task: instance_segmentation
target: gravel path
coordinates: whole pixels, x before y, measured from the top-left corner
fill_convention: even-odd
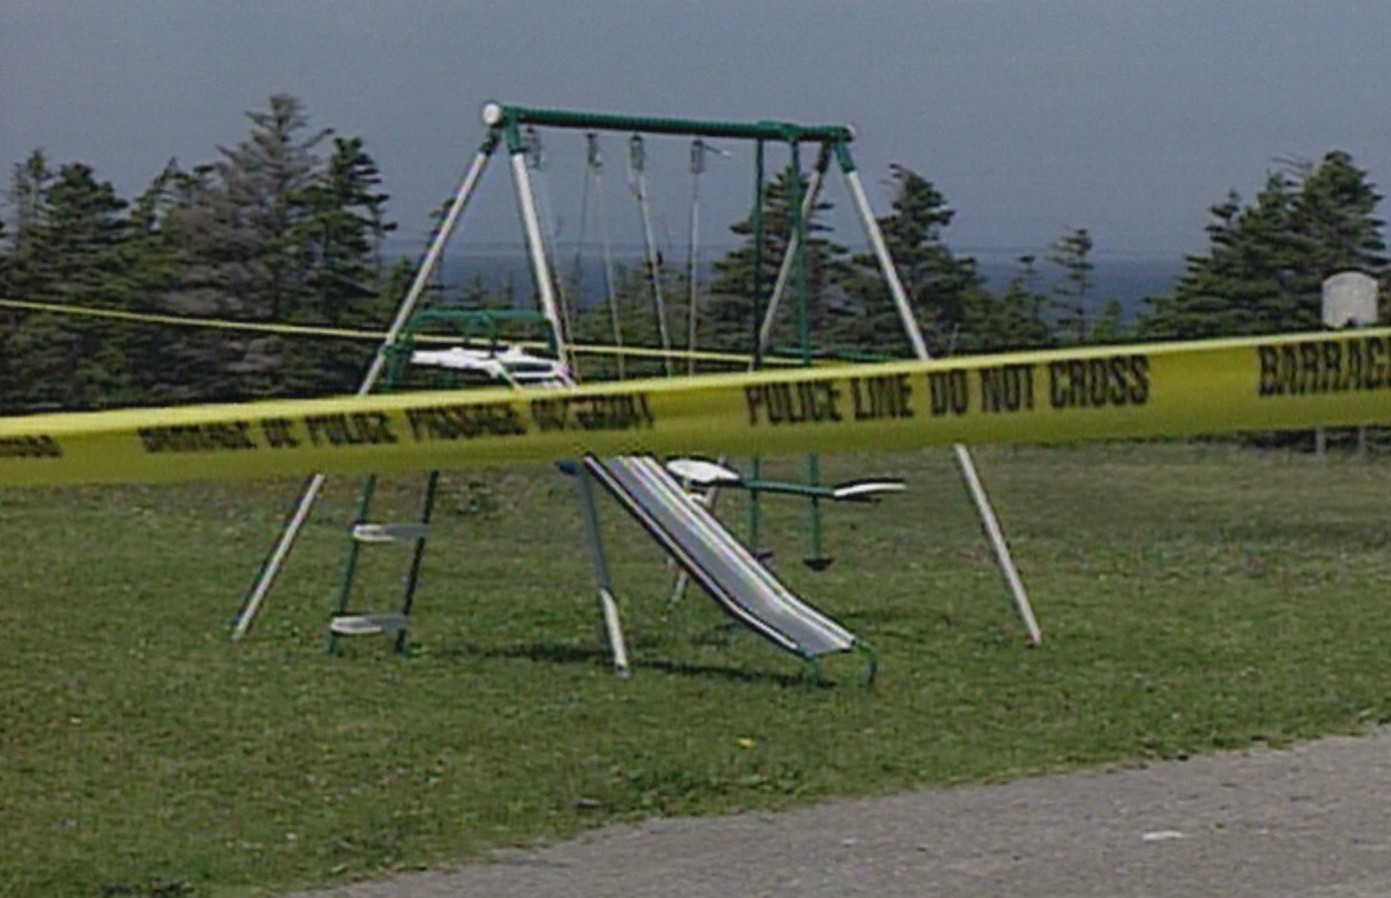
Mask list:
[[[843,801],[785,814],[663,820],[597,831],[576,840],[533,851],[501,853],[494,862],[299,895],[291,898],[439,898],[458,896],[645,896],[679,898],[791,895],[807,898],[860,896],[991,896],[995,898],[1199,898],[1246,895],[1273,898],[1382,898],[1391,895],[1391,729],[1360,738],[1331,738],[1285,750],[1225,754],[1108,773],[1082,773],[1032,779],[996,786],[932,790],[874,800]]]

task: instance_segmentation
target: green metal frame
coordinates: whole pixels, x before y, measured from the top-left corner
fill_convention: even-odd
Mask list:
[[[535,108],[490,103],[484,110],[485,122],[508,133],[525,124],[584,130],[601,130],[796,143],[805,142],[847,144],[854,138],[853,130],[843,125],[809,126],[777,121],[742,122],[641,116]]]

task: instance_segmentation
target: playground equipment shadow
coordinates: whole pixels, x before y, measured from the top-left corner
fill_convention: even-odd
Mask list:
[[[453,659],[460,661],[482,657],[514,659],[524,659],[544,664],[573,665],[607,671],[611,669],[611,655],[602,645],[588,646],[542,640],[503,646],[469,643],[436,652],[436,656],[443,660]],[[701,679],[711,678],[788,687],[802,686],[820,688],[833,688],[836,684],[826,680],[819,681],[809,676],[769,670],[734,668],[716,665],[650,658],[632,662],[631,667],[634,677],[645,671]]]

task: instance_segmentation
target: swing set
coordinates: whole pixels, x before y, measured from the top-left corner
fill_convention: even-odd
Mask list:
[[[647,160],[647,141],[642,133],[631,133],[626,142],[625,166],[628,190],[636,201],[642,233],[642,265],[658,342],[662,375],[675,376],[675,362],[684,357],[686,376],[696,375],[698,362],[711,356],[700,351],[697,328],[701,313],[701,182],[710,156],[729,158],[732,154],[697,136],[691,140],[689,156],[690,192],[685,268],[687,294],[684,349],[676,349],[671,334],[673,322],[663,285],[667,271],[657,239]],[[780,481],[742,475],[728,467],[727,460],[711,460],[702,467],[699,460],[676,460],[681,479],[692,487],[713,492],[722,487],[746,490],[752,498],[749,508],[749,543],[759,551],[760,514],[759,497],[765,493],[795,496],[809,501],[809,553],[803,561],[814,570],[824,570],[833,561],[823,548],[821,502],[869,502],[904,489],[903,481],[890,478],[865,478],[846,484],[821,484],[817,457],[810,455],[806,482]],[[610,347],[578,347],[570,362],[577,377],[581,351],[605,350],[614,357],[617,380],[627,379],[625,358],[633,353],[625,338],[610,218],[606,201],[602,139],[598,130],[585,131],[585,169],[573,271],[582,278],[587,229],[593,204],[600,234]],[[765,306],[766,331],[750,335],[750,343],[759,343],[742,360],[749,371],[771,362],[806,366],[819,352],[814,343],[805,288],[798,295],[798,344],[789,355],[769,356],[768,349],[776,306]],[[546,251],[552,261],[560,256],[554,216],[550,214],[546,174],[546,156],[537,127],[529,122],[521,131],[525,159],[533,177]],[[763,296],[768,286],[759,282],[766,251],[767,229],[760,218],[769,207],[766,199],[755,198],[753,225],[755,274],[748,288],[750,296]],[[568,295],[564,278],[555,278],[560,319],[573,330],[577,303]],[[786,273],[775,295],[787,289]],[[765,177],[760,178],[756,193],[761,195]],[[815,199],[810,197],[806,209],[815,208]],[[753,305],[749,320],[758,321]]]
[[[555,269],[557,241],[545,209],[547,192],[532,179],[543,167],[540,128],[582,132],[586,159],[578,252],[583,251],[591,198],[598,206],[605,300],[613,343],[600,351],[613,357],[617,377],[632,374],[631,360],[654,352],[624,342],[614,250],[605,201],[602,133],[627,134],[627,176],[642,219],[643,253],[663,372],[667,376],[695,374],[698,360],[701,182],[710,155],[728,156],[710,141],[751,142],[754,160],[748,369],[790,363],[815,364],[808,257],[809,222],[833,165],[837,166],[914,356],[929,359],[927,347],[866,195],[849,147],[854,135],[847,127],[638,117],[487,104],[482,112],[486,133],[357,393],[362,396],[399,377],[402,360],[470,373],[525,389],[578,381],[582,347],[574,341],[575,307]],[[597,522],[591,484],[598,481],[670,554],[681,568],[674,596],[693,578],[735,619],[814,665],[822,654],[855,649],[874,655],[862,641],[801,601],[770,571],[759,551],[759,497],[764,494],[792,495],[808,501],[811,512],[809,567],[819,571],[831,563],[823,545],[821,515],[823,502],[870,502],[904,489],[902,481],[875,478],[838,484],[823,484],[816,455],[807,457],[805,482],[765,480],[756,459],[745,477],[724,459],[581,458],[575,469],[601,609],[616,671],[626,672],[629,665]],[[415,335],[434,312],[418,311],[443,252],[498,148],[506,148],[537,306],[549,355],[539,356],[497,338],[434,353],[412,349]],[[403,648],[438,472],[431,475],[421,521],[413,525],[368,525],[365,492],[348,570],[330,629],[332,647],[339,636],[392,631]],[[691,187],[686,267],[687,293],[686,350],[673,347],[647,172],[647,137],[658,135],[689,138]],[[359,545],[399,537],[416,547],[400,613],[386,615],[356,614],[347,610]],[[955,461],[1032,644],[1042,637],[1002,531],[967,448],[955,446]],[[257,577],[233,626],[234,639],[245,637],[284,564],[325,482],[322,474],[311,479]],[[762,274],[770,254],[765,226],[769,147],[786,148],[785,241],[772,284]],[[712,514],[721,487],[750,492],[748,540],[737,541]],[[791,295],[798,344],[791,360],[775,355],[769,347],[777,314]],[[811,168],[804,171],[803,152],[815,149]]]

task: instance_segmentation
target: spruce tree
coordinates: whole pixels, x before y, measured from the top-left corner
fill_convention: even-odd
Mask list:
[[[15,165],[4,197],[12,226],[10,244],[13,253],[20,254],[28,246],[33,232],[43,222],[45,211],[44,195],[55,176],[42,149],[34,149],[24,162]]]
[[[715,275],[710,287],[710,298],[700,331],[710,334],[710,346],[731,351],[747,352],[752,348],[753,336],[761,321],[755,321],[755,280],[765,301],[770,295],[790,242],[792,223],[789,204],[793,191],[792,172],[785,167],[765,186],[762,213],[764,238],[761,271],[755,279],[755,240],[753,215],[731,226],[731,231],[743,239],[742,244],[714,262]],[[808,287],[808,322],[814,346],[823,347],[831,344],[836,326],[853,311],[846,287],[853,279],[846,249],[825,236],[831,230],[823,219],[833,206],[820,200],[809,212],[805,226],[807,238],[805,252]],[[797,287],[794,276],[781,300],[773,331],[772,345],[790,350],[797,342]]]
[[[166,310],[180,314],[265,322],[290,321],[307,298],[308,267],[301,226],[308,214],[303,194],[315,181],[320,163],[315,149],[330,132],[325,130],[305,134],[309,122],[300,100],[284,94],[271,97],[269,111],[246,113],[253,127],[249,137],[232,148],[219,147],[222,158],[212,165],[204,179],[192,185],[188,203],[172,209],[166,223],[179,256],[177,281],[161,300]],[[183,339],[173,361],[176,377],[170,399],[220,400],[280,394],[286,392],[285,339],[278,337],[223,331]]]
[[[70,162],[51,175],[28,163],[16,178],[11,195],[24,197],[20,213],[23,237],[12,254],[8,279],[11,287],[22,299],[88,308],[129,309],[132,293],[129,229],[124,213],[126,205],[109,182],[98,181],[89,166]],[[99,408],[130,401],[130,373],[126,349],[129,325],[96,318],[27,311],[15,317],[5,337],[4,404],[8,410]],[[41,160],[36,152],[29,163]]]
[[[1375,277],[1381,275],[1387,267],[1386,245],[1381,233],[1384,222],[1374,216],[1375,210],[1382,198],[1367,181],[1367,173],[1354,165],[1350,155],[1342,151],[1332,151],[1300,178],[1299,191],[1289,212],[1289,227],[1307,249],[1292,272],[1301,294],[1321,293],[1322,282],[1328,277],[1342,271],[1360,271]]]
[[[1095,286],[1093,275],[1095,267],[1090,255],[1095,243],[1086,227],[1069,230],[1052,245],[1049,261],[1062,268],[1063,279],[1054,286],[1054,307],[1056,314],[1056,330],[1059,341],[1065,344],[1081,344],[1090,341],[1092,322],[1091,295]]]
[[[894,194],[891,213],[877,220],[905,290],[912,312],[933,355],[949,355],[973,341],[968,332],[972,308],[984,302],[984,279],[977,271],[974,258],[957,258],[945,241],[945,231],[956,215],[935,185],[908,167],[896,164],[890,167]],[[911,346],[875,258],[867,254],[854,257],[863,272],[858,292],[859,312],[854,324],[855,342],[863,349],[896,356],[911,355]]]
[[[298,247],[304,269],[302,298],[294,314],[288,317],[291,322],[347,328],[384,328],[398,297],[384,295],[381,244],[394,225],[385,219],[386,194],[377,192],[382,180],[378,168],[359,138],[334,138],[334,150],[323,172],[297,194],[305,212],[293,229],[290,242]],[[370,345],[329,339],[315,341],[298,341],[289,349],[283,381],[285,392],[301,396],[350,391],[372,359]]]
[[[1034,255],[1023,255],[1018,258],[1019,270],[997,297],[984,289],[976,292],[966,308],[966,338],[960,348],[965,352],[997,352],[1048,347],[1054,344],[1053,329],[1045,318],[1050,298],[1036,289],[1037,275]]]
[[[1382,222],[1372,215],[1380,197],[1346,152],[1332,151],[1316,165],[1287,165],[1267,176],[1264,187],[1248,206],[1234,192],[1210,210],[1209,252],[1188,258],[1188,269],[1172,296],[1151,300],[1151,311],[1141,325],[1149,337],[1188,339],[1228,335],[1257,334],[1316,329],[1321,326],[1321,286],[1324,279],[1340,271],[1357,270],[1379,278],[1387,272],[1386,246],[1381,236]]]

